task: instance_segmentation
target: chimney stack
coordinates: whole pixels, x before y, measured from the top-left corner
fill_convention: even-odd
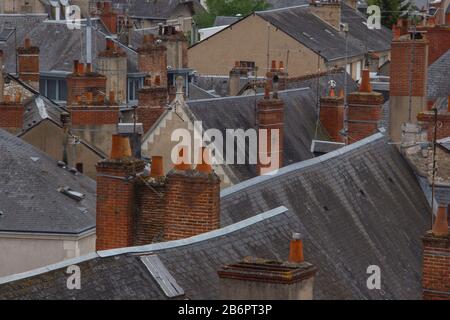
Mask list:
[[[242,66],[240,61],[236,61],[234,66],[230,72],[229,79],[229,95],[232,96],[237,96],[241,88],[241,78],[248,78],[248,72],[249,72],[248,68]]]
[[[18,66],[19,78],[23,81],[27,83],[38,91],[39,91],[40,66],[39,61],[40,54],[40,50],[37,46],[32,46],[30,38],[26,38],[23,47],[19,47],[17,50],[18,60]]]
[[[77,97],[85,97],[89,96],[89,101],[83,100],[87,105],[95,105],[99,100],[99,96],[103,95],[106,91],[106,77],[92,71],[91,65],[87,64],[87,68],[85,70],[85,64],[75,60],[74,62],[73,73],[67,77],[67,88],[68,86],[67,104],[69,108],[84,102]]]
[[[343,128],[344,120],[344,97],[340,95],[338,97],[335,92],[335,88],[331,87],[329,96],[321,97],[320,102],[320,120],[322,125],[326,131],[333,142],[344,142],[344,140],[340,133]]]
[[[188,148],[181,148],[179,162],[167,175],[167,191],[164,240],[175,240],[189,237],[214,230],[220,228],[220,179],[213,170],[204,170],[204,166],[197,167],[193,170],[188,162]],[[207,157],[202,157],[202,163],[208,162]]]
[[[103,1],[102,5],[98,6],[97,8],[99,9],[100,13],[100,18],[103,23],[110,33],[115,34],[117,34],[117,28],[118,14],[112,10],[112,3],[109,1]]]
[[[218,271],[220,282],[220,299],[225,300],[313,300],[314,279],[318,269],[303,259],[303,250],[301,241],[298,234],[295,234],[291,244],[289,261],[272,261],[249,257],[238,263],[225,266]]]
[[[349,107],[348,112],[348,138],[349,144],[356,142],[377,133],[382,117],[382,108],[384,101],[383,94],[372,91],[370,80],[370,73],[368,69],[364,69],[363,72],[360,88],[358,92],[354,92],[348,95],[348,103]]]
[[[257,107],[257,116],[259,133],[257,175],[263,175],[283,167],[284,163],[284,159],[283,155],[284,151],[284,103],[282,99],[278,97],[278,91],[275,89],[271,97],[270,92],[271,84],[273,84],[276,89],[278,80],[276,76],[273,80],[267,81],[265,91],[265,97],[258,102]],[[273,142],[275,142],[276,146],[273,146]],[[269,163],[268,159],[271,159],[271,163]],[[271,152],[273,148],[274,153]]]
[[[125,104],[127,100],[127,54],[111,39],[106,39],[106,47],[104,51],[100,52],[97,61],[97,72],[106,77],[106,92],[114,91],[116,95],[115,99],[118,104]]]
[[[162,39],[167,49],[167,65],[173,69],[177,69],[188,68],[188,49],[189,45],[187,39],[182,31],[177,31],[174,26],[166,26],[163,30]]]
[[[420,36],[416,35],[414,40],[403,37],[392,40],[391,55],[390,98],[390,125],[389,129],[390,137],[393,142],[401,142],[402,134],[402,128],[405,123],[417,123],[417,116],[421,111],[425,111],[427,107],[427,87],[428,65],[428,41]],[[410,109],[410,91],[412,87],[411,110]]]
[[[271,82],[270,83],[271,88],[272,87],[274,86],[273,79],[277,78],[278,80],[278,90],[282,91],[287,89],[287,84],[288,74],[285,69],[283,61],[280,61],[272,60],[271,65],[271,67],[266,74],[267,81]]]
[[[168,88],[161,85],[161,79],[158,74],[155,78],[154,84],[153,86],[150,77],[146,77],[144,86],[139,90],[138,95],[139,99],[137,113],[139,121],[143,123],[145,133],[148,132],[164,112],[168,101]]]
[[[161,82],[161,87],[167,87],[168,83],[167,70],[167,49],[163,44],[161,39],[157,39],[154,35],[150,34],[144,36],[144,40],[142,46],[138,50],[138,67],[140,72],[146,73],[153,77],[160,76]]]
[[[423,273],[422,277],[423,295],[423,300],[450,300],[450,239],[448,217],[448,208],[445,206],[439,206],[432,231],[427,232],[423,239]]]

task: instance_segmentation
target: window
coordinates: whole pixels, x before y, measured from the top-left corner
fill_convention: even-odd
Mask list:
[[[144,79],[143,77],[129,77],[128,80],[128,101],[137,101],[138,99],[138,95],[139,89],[143,87]]]
[[[361,78],[362,65],[361,61],[358,61],[356,67],[356,79],[354,80],[359,81]]]
[[[55,101],[67,101],[67,84],[65,79],[60,79],[51,77],[47,78],[42,76],[40,79],[40,93],[46,97]]]

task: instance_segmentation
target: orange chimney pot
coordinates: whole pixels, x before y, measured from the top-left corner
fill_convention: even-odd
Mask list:
[[[362,72],[362,78],[360,88],[360,92],[368,93],[372,92],[372,90],[370,82],[370,72],[368,69],[364,69]]]
[[[112,135],[112,140],[111,159],[116,160],[122,159],[125,158],[130,158],[132,155],[132,153],[129,140],[128,138],[120,135]]]
[[[151,167],[151,171],[150,176],[156,178],[162,177],[164,176],[163,163],[163,157],[159,156],[153,156],[152,159]]]
[[[207,174],[211,174],[213,170],[212,169],[210,162],[209,151],[206,147],[202,147],[200,152],[200,156],[201,162],[197,165],[196,170],[203,173]]]
[[[109,101],[110,105],[114,105],[116,104],[115,97],[115,93],[114,91],[110,91],[109,94]]]
[[[297,233],[294,233],[290,245],[290,252],[288,261],[292,263],[300,263],[304,262],[303,247],[303,241],[299,238],[301,238],[301,235]]]
[[[447,236],[449,233],[449,226],[447,216],[447,207],[445,206],[440,206],[438,209],[437,215],[433,227],[432,231],[433,235],[440,237],[443,236]]]

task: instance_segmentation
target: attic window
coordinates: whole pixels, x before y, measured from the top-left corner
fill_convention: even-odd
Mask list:
[[[79,192],[73,190],[68,187],[62,187],[58,189],[59,192],[65,195],[74,200],[79,201],[83,200],[85,197],[85,195]]]
[[[161,261],[157,255],[141,256],[140,258],[141,260],[167,297],[172,298],[183,296],[185,293],[183,289],[179,285]]]

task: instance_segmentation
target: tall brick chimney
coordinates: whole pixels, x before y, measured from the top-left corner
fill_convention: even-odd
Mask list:
[[[39,85],[40,67],[39,60],[40,54],[40,50],[37,46],[32,46],[30,38],[25,38],[24,46],[17,49],[18,59],[18,66],[19,78],[30,85],[34,88],[39,91]]]
[[[100,53],[97,62],[98,67],[97,68],[98,73],[106,77],[106,93],[115,92],[115,99],[117,104],[125,104],[127,100],[127,54],[111,39],[106,39],[106,49]]]
[[[167,73],[167,48],[163,44],[161,39],[157,39],[153,34],[143,36],[145,37],[142,46],[138,50],[139,55],[138,59],[139,69],[140,72],[145,72],[149,74],[155,79],[157,75],[160,77],[161,87],[167,87],[168,80]]]
[[[284,159],[283,155],[284,151],[284,101],[278,97],[277,78],[276,76],[272,81],[266,83],[265,94],[264,99],[259,100],[257,107],[257,117],[259,133],[258,154],[257,175],[263,175],[280,168],[284,166]],[[272,154],[272,141],[276,136],[276,132],[278,129],[278,138],[274,147],[275,154]],[[267,130],[267,140],[262,142],[261,138],[261,130]],[[268,164],[263,160],[268,158],[276,159],[272,163]],[[274,86],[274,90],[272,96],[270,92],[272,82]]]
[[[363,139],[376,133],[379,127],[379,124],[382,118],[382,106],[384,101],[383,94],[372,91],[370,80],[370,71],[364,68],[359,92],[354,92],[348,95],[348,128],[349,144],[353,143]]]
[[[271,68],[267,71],[266,75],[267,81],[269,81],[270,86],[273,87],[273,82],[272,82],[277,76],[278,82],[278,91],[282,91],[287,89],[287,82],[288,74],[285,69],[283,61],[279,61],[273,60],[271,63]]]
[[[115,34],[117,34],[117,32],[118,14],[112,9],[112,2],[108,1],[98,2],[98,9],[100,12],[100,18],[103,23],[110,33]]]
[[[175,240],[189,237],[214,230],[220,228],[220,179],[215,172],[211,169],[208,159],[205,155],[206,151],[202,148],[202,162],[193,169],[183,160],[188,148],[184,148],[180,150],[180,163],[175,165],[174,169],[167,174],[167,187],[166,210],[164,223],[165,227],[164,240]]]
[[[418,113],[427,109],[427,85],[428,63],[428,41],[420,36],[416,36],[414,41],[409,37],[402,36],[393,40],[391,50],[390,91],[390,120],[389,129],[390,137],[393,142],[401,142],[402,134],[402,128],[405,123],[416,123]],[[410,89],[412,94],[410,107]]]
[[[325,97],[321,97],[320,102],[320,120],[324,128],[333,142],[344,142],[344,140],[340,133],[343,128],[344,120],[344,96],[337,96],[334,88],[331,88],[329,95]]]
[[[136,195],[135,194],[135,185],[136,175],[141,173],[144,169],[144,162],[131,157],[131,150],[128,138],[117,135],[113,136],[112,149],[110,158],[102,161],[97,164],[97,196],[96,225],[97,235],[96,246],[96,250],[105,250],[124,247],[129,247],[134,245],[134,233],[135,227],[134,220]]]
[[[137,109],[137,113],[139,122],[143,123],[144,131],[145,133],[149,130],[165,111],[165,108],[168,102],[168,88],[161,85],[161,81],[159,75],[157,75],[153,84],[150,77],[147,77],[145,80],[144,87],[141,88],[138,93],[139,105]]]
[[[423,274],[422,278],[423,292],[423,300],[450,300],[450,238],[447,207],[441,205],[438,209],[432,231],[427,232],[423,239]]]
[[[294,234],[291,244],[289,261],[271,261],[255,258],[246,258],[242,261],[235,264],[225,266],[218,271],[220,282],[220,299],[227,300],[313,300],[314,280],[317,268],[303,259],[303,246],[298,234]]]

